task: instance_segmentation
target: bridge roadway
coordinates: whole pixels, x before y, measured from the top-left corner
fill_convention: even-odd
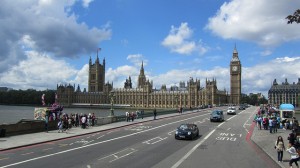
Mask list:
[[[35,167],[52,168],[68,167],[83,168],[117,168],[121,167],[136,168],[146,167],[161,168],[178,168],[196,167],[214,168],[219,167],[226,168],[241,167],[245,168],[260,167],[270,167],[274,168],[279,167],[276,163],[261,150],[251,143],[250,137],[253,130],[252,120],[255,113],[256,107],[252,107],[242,111],[239,111],[237,115],[226,115],[226,107],[217,107],[224,110],[225,118],[225,122],[219,122],[213,123],[209,121],[209,115],[212,109],[204,109],[199,112],[158,119],[126,126],[118,128],[75,137],[19,148],[2,152],[0,152],[0,167],[14,167],[31,168]],[[194,123],[198,125],[200,132],[200,137],[194,140],[175,140],[174,136],[175,130],[182,123]]]

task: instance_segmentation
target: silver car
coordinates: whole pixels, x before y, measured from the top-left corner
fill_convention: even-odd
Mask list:
[[[211,122],[214,121],[221,121],[219,122],[224,121],[224,117],[223,112],[222,110],[215,110],[211,112],[210,116],[210,120]]]
[[[229,107],[227,111],[227,114],[234,114],[235,116],[236,112],[236,108],[234,107]]]

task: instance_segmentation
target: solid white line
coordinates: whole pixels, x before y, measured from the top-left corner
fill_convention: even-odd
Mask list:
[[[209,113],[205,114],[204,114],[188,118],[173,122],[162,125],[145,130],[138,132],[137,132],[130,134],[119,137],[113,138],[108,140],[102,141],[96,143],[90,144],[83,146],[70,149],[62,151],[55,153],[42,156],[26,160],[14,163],[0,167],[0,168],[4,168],[13,166],[25,163],[32,161],[34,161],[40,159],[65,153],[76,150],[100,144],[116,140],[128,137],[139,134],[153,130],[169,125],[177,123],[191,119],[207,115],[209,115]]]
[[[181,163],[182,165],[183,161],[187,159],[200,145],[206,140],[214,133],[216,129],[212,130],[208,135],[205,135],[207,136],[203,138],[205,139],[203,139],[197,144],[184,156],[170,168],[177,168]]]

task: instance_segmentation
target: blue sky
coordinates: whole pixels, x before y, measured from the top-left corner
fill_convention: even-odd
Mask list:
[[[271,85],[272,81],[276,78],[278,82],[283,82],[287,78],[290,83],[297,82],[300,75],[300,50],[299,46],[300,34],[300,25],[294,24],[290,25],[286,24],[285,17],[300,7],[300,1],[290,0],[232,0],[228,1],[220,0],[192,0],[188,1],[178,0],[75,0],[61,1],[48,0],[32,1],[14,1],[2,0],[0,4],[0,38],[0,86],[9,87],[16,89],[26,89],[33,88],[39,90],[48,89],[56,89],[56,84],[79,84],[82,89],[87,87],[88,64],[89,56],[95,62],[97,47],[101,48],[99,55],[100,60],[106,58],[106,80],[114,83],[114,88],[122,88],[126,79],[131,75],[135,87],[141,64],[144,60],[145,73],[148,79],[153,82],[155,88],[160,88],[163,83],[168,86],[177,85],[181,81],[186,81],[191,77],[200,79],[203,87],[206,79],[217,78],[218,89],[223,90],[224,88],[229,91],[229,66],[235,44],[242,64],[242,93],[255,93],[260,92],[266,94]]]

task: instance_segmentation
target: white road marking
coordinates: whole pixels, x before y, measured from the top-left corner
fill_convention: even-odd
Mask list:
[[[180,166],[180,164],[182,164],[184,160],[186,160],[199,146],[213,134],[216,130],[217,129],[213,129],[209,134],[204,137],[204,139],[203,139],[197,144],[185,155],[170,168],[176,168]],[[218,125],[220,125],[224,124],[222,123],[220,124]]]
[[[99,159],[97,160],[103,160],[107,159],[109,160],[109,164],[110,163],[117,160],[127,156],[133,153],[138,151],[138,150],[131,148],[127,148],[125,149],[120,151],[109,155]]]
[[[181,122],[195,118],[201,117],[207,115],[211,115],[208,113],[206,114],[204,114],[188,118],[180,120],[165,124],[155,127],[153,127],[149,129],[138,132],[137,132],[130,134],[118,137],[107,140],[102,141],[91,144],[70,149],[69,149],[55,153],[42,156],[26,160],[18,162],[3,166],[0,168],[4,168],[13,166],[18,165],[32,161],[33,161],[49,157],[65,153],[80,149],[96,145],[100,144],[117,140],[128,137],[139,134],[153,130],[163,127],[173,124]]]
[[[106,135],[101,135],[101,136],[96,139],[99,139],[105,136]]]
[[[166,139],[167,139],[167,137],[163,138],[159,137],[154,137],[156,138],[153,138],[149,140],[148,140],[141,143],[150,144],[154,144]]]
[[[171,131],[166,134],[171,135],[172,135],[174,131],[175,132],[177,131],[175,130],[174,130],[172,131]]]
[[[10,158],[7,157],[5,158],[0,158],[0,160],[5,160]]]
[[[54,148],[47,148],[45,149],[42,150],[45,151],[53,149]]]
[[[20,155],[26,155],[33,154],[35,152],[31,152],[22,154]]]
[[[207,120],[209,120],[209,118],[205,118],[201,121],[197,121],[193,123],[195,124],[199,123],[199,124],[203,123]]]

